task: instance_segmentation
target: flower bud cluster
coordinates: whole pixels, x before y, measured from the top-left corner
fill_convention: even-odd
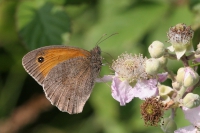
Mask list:
[[[181,23],[174,26],[170,28],[167,34],[168,42],[172,45],[169,47],[165,47],[165,44],[159,41],[153,41],[148,48],[149,53],[151,57],[150,59],[145,58],[141,55],[137,56],[138,55],[133,56],[126,53],[121,55],[117,60],[112,63],[112,68],[115,72],[115,76],[113,76],[112,85],[112,94],[113,98],[120,102],[120,105],[124,105],[129,102],[136,97],[146,101],[141,105],[141,113],[146,125],[156,125],[160,122],[162,130],[166,133],[174,132],[178,131],[174,118],[176,115],[176,110],[186,108],[190,110],[196,110],[200,108],[200,97],[198,94],[194,94],[193,90],[199,87],[200,83],[199,75],[197,72],[197,67],[192,67],[195,65],[190,63],[192,62],[195,63],[200,62],[200,45],[199,43],[195,52],[192,43],[192,39],[194,33],[190,26]],[[168,60],[182,61],[183,67],[179,68],[177,72],[173,72],[170,67]],[[164,111],[170,109],[172,113],[169,117],[163,118]],[[162,84],[167,79],[171,80],[172,84],[170,85]],[[200,120],[194,122],[196,122],[197,127],[200,127]],[[200,119],[200,109],[199,112],[197,116],[198,119]],[[159,117],[156,113],[158,114],[159,111]]]

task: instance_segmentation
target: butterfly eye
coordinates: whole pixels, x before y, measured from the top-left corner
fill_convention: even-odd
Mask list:
[[[43,57],[39,57],[38,60],[39,64],[40,63],[44,62],[44,58]]]

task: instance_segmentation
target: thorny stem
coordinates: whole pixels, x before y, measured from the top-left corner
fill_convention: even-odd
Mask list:
[[[180,60],[182,61],[184,66],[187,67],[189,66],[188,60],[187,56],[183,55]]]
[[[195,59],[195,55],[194,57],[195,53],[193,53],[188,56],[186,56],[188,60],[190,60]]]
[[[167,73],[168,71],[168,76],[174,83],[175,81],[175,74],[171,71],[167,69],[169,68],[165,67],[163,68]]]
[[[174,119],[174,118],[176,114],[176,110],[173,108],[172,107],[171,112],[170,118]]]

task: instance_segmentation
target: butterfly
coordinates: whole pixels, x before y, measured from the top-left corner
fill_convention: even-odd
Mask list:
[[[85,50],[80,48],[68,46],[54,45],[56,46],[47,46],[31,51],[24,56],[22,60],[22,64],[27,73],[31,75],[42,87],[48,100],[60,110],[64,112],[68,112],[70,114],[74,114],[81,113],[86,102],[89,98],[95,84],[95,80],[99,74],[101,69],[102,63],[101,50],[99,46],[97,46],[90,51]]]

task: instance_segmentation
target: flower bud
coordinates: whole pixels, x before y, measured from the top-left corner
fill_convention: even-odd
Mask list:
[[[181,86],[182,85],[178,82],[173,82],[172,85],[174,89],[179,90],[180,90]]]
[[[199,77],[198,73],[196,73],[193,69],[189,68],[188,68],[186,72],[184,80],[184,84],[182,84],[186,87],[190,87],[194,85],[199,81]]]
[[[159,92],[160,97],[161,96],[164,96],[168,95],[173,92],[173,89],[170,87],[164,85],[160,85],[158,86]]]
[[[165,57],[163,56],[159,58],[158,59],[161,67],[165,67],[168,61],[169,60]]]
[[[186,87],[190,87],[194,85],[199,81],[199,77],[198,73],[193,70],[192,68],[188,67],[184,68],[180,68],[177,73],[177,78],[176,78],[179,83],[181,83]]]
[[[154,58],[151,58],[147,60],[146,60],[145,64],[146,62],[146,66],[145,70],[147,74],[154,75],[158,73],[160,66],[159,61],[158,60]]]
[[[197,54],[196,52],[194,56],[196,59],[198,63],[200,61],[198,60],[200,57],[200,53]]]
[[[200,105],[200,99],[199,95],[191,93],[188,93],[183,99],[183,106],[188,108],[192,108],[196,107]]]
[[[158,41],[154,41],[149,47],[148,50],[152,58],[159,58],[164,55],[165,49],[164,44],[162,42]]]
[[[179,68],[177,73],[177,77],[176,78],[177,82],[182,83],[184,78],[185,73],[184,68]]]
[[[174,133],[174,132],[177,128],[177,126],[175,122],[172,118],[164,118],[162,122],[161,123],[161,129],[162,129],[164,133]]]

